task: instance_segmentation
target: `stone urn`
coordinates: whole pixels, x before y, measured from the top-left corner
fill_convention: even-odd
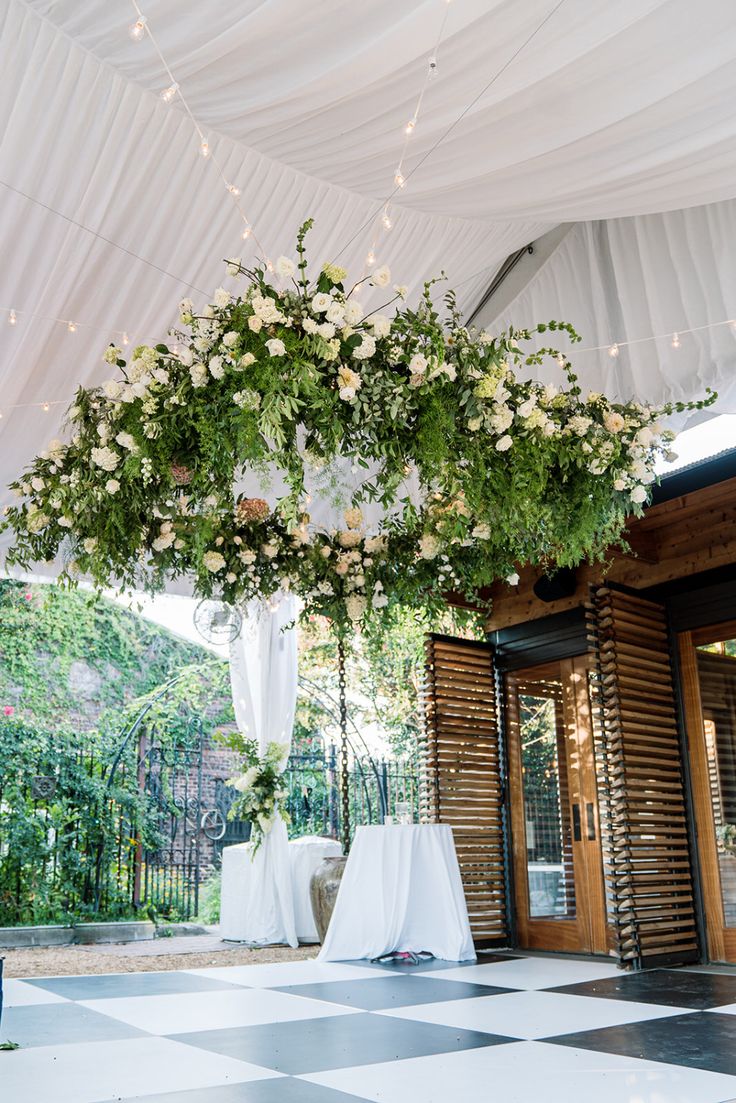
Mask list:
[[[320,943],[324,942],[325,937],[334,908],[347,860],[344,856],[325,857],[312,875],[310,882],[310,895],[312,910]]]

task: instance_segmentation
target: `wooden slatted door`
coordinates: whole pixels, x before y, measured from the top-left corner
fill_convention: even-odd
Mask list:
[[[588,622],[598,658],[597,677],[594,682],[600,744],[602,798],[606,801],[605,816],[604,861],[617,948],[621,960],[635,968],[698,960],[698,948],[686,806],[666,617],[661,605],[602,586],[593,590]]]
[[[721,962],[736,962],[736,621],[682,633],[680,637],[680,659],[699,855],[709,959]]]
[[[489,644],[432,634],[427,640],[424,703],[424,758],[422,811],[425,821],[447,823],[452,827],[474,940],[477,946],[500,944],[507,938],[502,757],[500,751],[493,652]]]
[[[516,930],[520,947],[553,951],[605,953],[608,947],[593,739],[588,692],[588,661],[583,656],[514,672],[506,676],[507,725],[513,853]]]

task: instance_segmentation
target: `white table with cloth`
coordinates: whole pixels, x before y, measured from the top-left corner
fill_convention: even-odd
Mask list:
[[[363,826],[358,828],[346,866],[329,928],[318,961],[333,961],[371,959],[399,951],[428,952],[440,959],[451,961],[476,960],[451,827],[441,824],[419,825]]]

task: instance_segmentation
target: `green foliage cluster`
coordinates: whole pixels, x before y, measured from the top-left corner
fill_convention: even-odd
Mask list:
[[[167,577],[188,576],[201,596],[218,596],[233,604],[291,587],[303,599],[305,614],[326,614],[342,626],[383,618],[393,604],[438,612],[450,588],[470,597],[497,578],[511,575],[517,563],[566,566],[599,557],[621,537],[628,513],[642,511],[657,459],[672,437],[657,421],[666,413],[709,405],[714,399],[653,409],[635,402],[615,403],[600,394],[584,396],[570,362],[552,346],[523,352],[534,333],[580,340],[568,323],[554,321],[494,336],[464,327],[451,292],[438,310],[429,283],[415,308],[399,304],[392,317],[365,311],[358,299],[360,282],[348,290],[347,272],[327,263],[310,284],[303,245],[309,222],[298,234],[298,263],[282,257],[276,263],[277,287],[267,269],[227,262],[231,275],[247,277],[246,292],[235,300],[222,288],[197,312],[189,299],[181,303],[181,322],[190,332],[174,331],[175,343],[136,347],[128,363],[114,346],[105,357],[121,373],[99,390],[80,389],[69,415],[71,442],[54,441],[13,486],[21,501],[6,513],[16,541],[8,559],[23,566],[68,552],[64,577],[74,582],[80,572],[107,586],[114,579],[134,587],[162,588]],[[365,476],[349,497],[345,531],[322,531],[310,522],[305,485],[307,471],[335,467],[346,459]],[[273,512],[259,499],[234,502],[233,489],[246,471],[281,472],[288,489]],[[390,514],[378,532],[367,532],[359,505],[378,500]],[[566,381],[563,390],[526,377],[543,363]],[[377,288],[389,287],[391,273],[383,266],[366,278]],[[394,306],[406,293],[396,286],[381,309]],[[409,495],[409,475],[418,483],[419,496]]]

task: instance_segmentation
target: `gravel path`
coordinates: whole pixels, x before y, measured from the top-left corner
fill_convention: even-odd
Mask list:
[[[287,946],[277,946],[254,949],[237,945],[224,949],[196,952],[196,939],[187,940],[192,944],[192,951],[184,953],[165,952],[152,956],[149,952],[137,956],[130,953],[130,944],[100,948],[91,953],[88,947],[77,946],[0,950],[0,955],[5,957],[4,976],[16,978],[71,975],[121,973],[190,969],[220,966],[269,963],[309,959],[315,957],[319,946],[304,946],[294,949]]]

